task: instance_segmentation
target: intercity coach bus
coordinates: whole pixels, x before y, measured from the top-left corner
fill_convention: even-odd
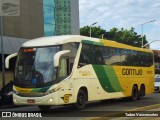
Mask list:
[[[84,108],[88,101],[93,101],[110,99],[126,97],[129,97],[133,100],[142,99],[146,95],[154,92],[154,71],[153,52],[148,49],[138,48],[108,40],[105,40],[77,35],[66,35],[62,36],[58,36],[38,38],[24,43],[20,49],[18,55],[17,53],[7,56],[5,63],[7,69],[9,66],[9,60],[13,57],[17,56],[13,86],[13,101],[15,105],[38,105],[40,109],[44,110],[49,109],[53,105],[62,105],[71,104],[80,109]]]

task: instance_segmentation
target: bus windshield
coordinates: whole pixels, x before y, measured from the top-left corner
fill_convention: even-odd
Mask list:
[[[54,63],[53,59],[55,54],[59,51],[60,51],[60,46],[53,46],[55,47],[50,47],[32,48],[21,48],[17,59],[15,74],[15,82],[18,82],[19,84],[23,84],[26,86],[41,86],[45,84],[46,83],[52,82],[56,80],[56,71],[54,67]]]

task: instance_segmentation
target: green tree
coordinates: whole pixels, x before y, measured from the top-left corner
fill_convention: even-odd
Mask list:
[[[91,31],[92,37],[98,38],[102,38],[103,33],[104,34],[104,38],[110,40],[116,41],[120,43],[126,44],[137,47],[141,47],[142,43],[142,39],[141,35],[139,35],[136,33],[134,28],[132,26],[132,28],[128,30],[123,28],[119,29],[117,28],[113,28],[108,31],[102,29],[100,26],[98,27],[95,26],[94,28],[93,26]],[[84,26],[84,27],[80,29],[80,34],[86,36],[90,36],[90,27],[88,26]],[[143,41],[144,45],[145,44],[147,43],[146,36],[144,36]]]
[[[106,30],[103,30],[100,26],[96,27],[98,26],[92,26],[91,29],[91,36],[97,38],[102,38],[102,35],[106,33]],[[84,27],[80,29],[80,34],[86,36],[88,36],[89,38],[90,34],[90,26],[84,26]]]
[[[113,40],[118,42],[130,45],[137,47],[141,47],[142,43],[142,39],[141,35],[139,35],[133,30],[135,30],[133,27],[129,30],[121,28],[120,30],[116,28],[109,29],[111,30],[107,32],[106,33],[106,37],[105,35],[106,39],[108,39]],[[143,43],[145,44],[147,43],[146,36],[144,36],[143,39]]]

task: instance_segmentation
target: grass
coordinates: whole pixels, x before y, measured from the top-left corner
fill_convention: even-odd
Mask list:
[[[13,71],[6,71],[5,76],[5,84],[9,83],[12,79],[13,81]],[[2,87],[2,72],[0,70],[0,90]]]

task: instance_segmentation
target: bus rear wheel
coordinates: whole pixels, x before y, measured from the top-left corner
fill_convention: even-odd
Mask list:
[[[87,98],[86,94],[84,90],[79,90],[77,97],[77,102],[75,104],[76,109],[82,109],[86,106]]]
[[[140,89],[138,93],[138,99],[141,100],[142,100],[145,95],[145,89],[144,85],[141,85]]]
[[[132,89],[132,91],[131,100],[136,101],[138,98],[138,90],[137,86],[133,86]]]

